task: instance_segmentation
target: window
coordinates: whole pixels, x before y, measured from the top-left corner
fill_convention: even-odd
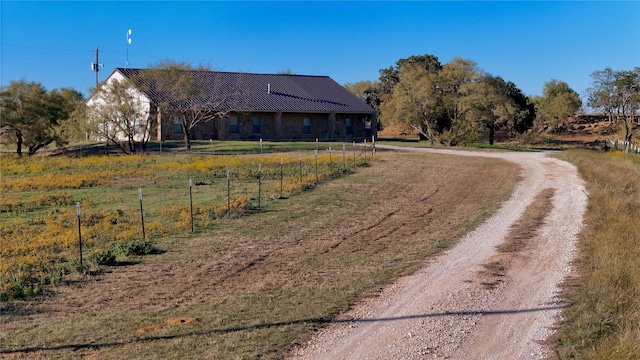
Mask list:
[[[236,117],[230,117],[229,121],[230,125],[229,130],[230,133],[238,133],[238,118]]]
[[[346,126],[346,134],[349,135],[353,135],[353,121],[351,118],[347,118],[345,122]]]
[[[173,133],[176,134],[182,134],[183,132],[183,130],[181,122],[177,119],[173,119]]]
[[[253,134],[260,134],[260,117],[253,117],[253,121],[252,119],[253,125]]]
[[[303,121],[303,134],[311,134],[311,119],[309,118],[304,118]]]

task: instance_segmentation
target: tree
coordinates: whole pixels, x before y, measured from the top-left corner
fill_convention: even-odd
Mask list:
[[[368,80],[363,80],[365,81],[359,81],[355,83],[345,83],[343,86],[353,94],[359,98],[362,99],[366,98],[365,97],[365,92],[371,88],[375,86],[375,85],[372,81]]]
[[[110,143],[114,144],[125,154],[136,153],[136,138],[142,143],[144,151],[148,142],[153,124],[153,116],[150,116],[150,104],[127,80],[119,81],[115,79],[102,85],[100,91],[100,101],[94,101],[88,110],[89,115],[98,131]],[[120,142],[124,137],[126,146]]]
[[[84,141],[88,139],[90,133],[96,133],[97,131],[87,119],[88,119],[84,97],[81,93],[73,89],[62,88],[60,92],[66,103],[72,110],[67,119],[63,120],[58,129],[58,136],[66,143]]]
[[[444,65],[442,69],[438,74],[438,82],[443,110],[448,119],[449,123],[441,141],[450,145],[455,145],[461,143],[467,143],[475,139],[479,131],[478,122],[469,114],[471,110],[475,109],[474,99],[480,99],[479,94],[481,91],[480,86],[476,83],[483,77],[483,73],[473,61],[456,57],[451,62]]]
[[[242,108],[244,90],[241,75],[235,79],[241,79],[236,83],[231,83],[228,78],[220,77],[211,78],[206,76],[210,71],[209,67],[200,66],[196,68],[187,63],[167,60],[141,72],[133,81],[147,94],[153,94],[162,117],[178,120],[182,127],[185,146],[189,150],[192,131],[195,127],[213,120],[226,116],[229,110]]]
[[[79,92],[69,89],[56,90],[48,92],[40,83],[22,81],[11,81],[8,87],[3,87],[0,96],[2,111],[2,118],[0,125],[0,135],[6,135],[16,140],[16,151],[18,155],[22,155],[23,146],[28,146],[28,154],[32,155],[42,148],[54,142],[58,145],[65,145],[65,140],[59,135],[58,128],[63,120],[68,119],[82,96]]]
[[[542,97],[538,96],[533,99],[537,107],[539,116],[538,117],[542,128],[549,129],[554,132],[559,132],[563,130],[570,117],[574,115],[582,106],[582,102],[577,92],[570,88],[568,84],[564,82],[553,79],[545,84]]]
[[[536,116],[536,108],[533,102],[525,95],[522,92],[513,82],[509,81],[506,83],[507,87],[507,95],[516,107],[516,112],[511,120],[507,124],[508,129],[512,135],[518,134],[522,134],[533,127]]]
[[[603,70],[597,71],[592,73],[591,76],[593,80],[591,88],[587,89],[588,97],[588,106],[597,111],[601,111],[608,117],[610,125],[615,119],[614,112],[617,107],[617,96],[615,83],[616,79],[616,74],[612,69],[607,67]]]
[[[600,110],[606,114],[610,122],[620,123],[624,133],[625,151],[628,151],[631,144],[633,123],[640,107],[640,68],[636,67],[634,70],[622,71],[614,71],[609,68],[592,73],[593,82],[592,87],[588,89],[589,98],[588,101],[589,106],[595,110]]]
[[[513,135],[517,133],[522,133],[532,127],[535,116],[535,107],[529,100],[512,82],[505,82],[502,78],[486,75],[474,84],[475,88],[468,97],[464,98],[462,102],[470,102],[470,116],[477,119],[489,132],[489,143],[493,146],[494,140],[495,132],[502,129],[506,129]]]
[[[477,121],[489,131],[489,144],[493,146],[494,140],[495,132],[504,127],[516,112],[515,106],[507,95],[508,89],[507,83],[501,78],[487,75],[474,84],[472,91],[461,101],[464,105],[469,107],[469,116]]]
[[[364,91],[364,99],[367,104],[380,112],[380,106],[389,96],[394,90],[395,86],[400,80],[403,69],[407,67],[416,67],[423,68],[428,73],[434,74],[440,71],[442,66],[436,56],[428,54],[422,55],[413,55],[408,58],[399,59],[394,66],[379,70],[380,75],[379,80],[368,89]]]
[[[412,66],[406,66],[402,71],[402,76],[399,82],[396,83],[393,90],[386,101],[381,104],[381,110],[386,120],[393,124],[399,124],[408,125],[415,129],[433,144],[436,138],[434,127],[436,126],[434,112],[438,101],[436,75],[431,73],[419,66],[414,65]]]
[[[619,117],[622,123],[624,131],[624,136],[625,152],[629,151],[633,134],[631,130],[633,125],[634,119],[640,107],[640,66],[631,71],[620,71],[616,73],[614,85],[619,111]]]

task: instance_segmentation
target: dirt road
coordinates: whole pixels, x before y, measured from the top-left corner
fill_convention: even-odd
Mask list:
[[[573,165],[541,153],[485,153],[443,150],[412,149],[412,151],[428,151],[467,156],[484,156],[504,159],[518,164],[522,169],[522,179],[512,196],[496,214],[464,238],[453,248],[434,260],[424,269],[384,290],[380,296],[355,308],[321,331],[308,343],[292,352],[292,358],[309,359],[535,359],[550,357],[551,353],[542,343],[551,333],[551,328],[560,315],[562,305],[556,297],[559,283],[571,272],[570,263],[574,256],[577,235],[581,228],[587,204],[587,196],[583,183]],[[497,286],[488,289],[479,274],[496,253],[495,246],[503,242],[511,227],[520,217],[539,192],[548,188],[555,189],[552,211],[548,214],[545,223],[526,249],[511,258],[508,271]]]

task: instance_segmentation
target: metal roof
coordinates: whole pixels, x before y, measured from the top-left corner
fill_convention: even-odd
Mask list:
[[[357,113],[368,114],[375,113],[374,109],[328,76],[291,75],[287,74],[260,74],[233,72],[220,72],[212,71],[192,70],[188,71],[193,78],[198,87],[205,90],[196,97],[189,99],[190,103],[200,104],[213,110],[224,111],[270,112],[339,113]],[[137,76],[148,69],[117,68],[116,70],[129,79],[145,79],[146,84],[140,87],[154,102],[169,101],[156,86],[147,78]]]

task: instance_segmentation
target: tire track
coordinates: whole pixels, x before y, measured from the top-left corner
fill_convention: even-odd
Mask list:
[[[549,357],[551,353],[542,343],[551,333],[551,329],[563,306],[555,300],[559,284],[570,272],[578,232],[581,228],[587,202],[587,195],[582,182],[572,164],[549,157],[549,153],[488,153],[448,150],[414,149],[380,146],[387,149],[498,158],[513,162],[522,168],[522,179],[511,196],[494,215],[462,239],[456,246],[432,261],[426,268],[384,290],[380,296],[365,302],[342,316],[333,324],[322,330],[308,343],[292,352],[292,358],[309,359],[420,359],[427,357],[441,359],[528,359]],[[553,207],[546,222],[500,283],[488,289],[477,274],[496,253],[495,247],[503,242],[510,230],[539,192],[547,188],[554,188]]]

